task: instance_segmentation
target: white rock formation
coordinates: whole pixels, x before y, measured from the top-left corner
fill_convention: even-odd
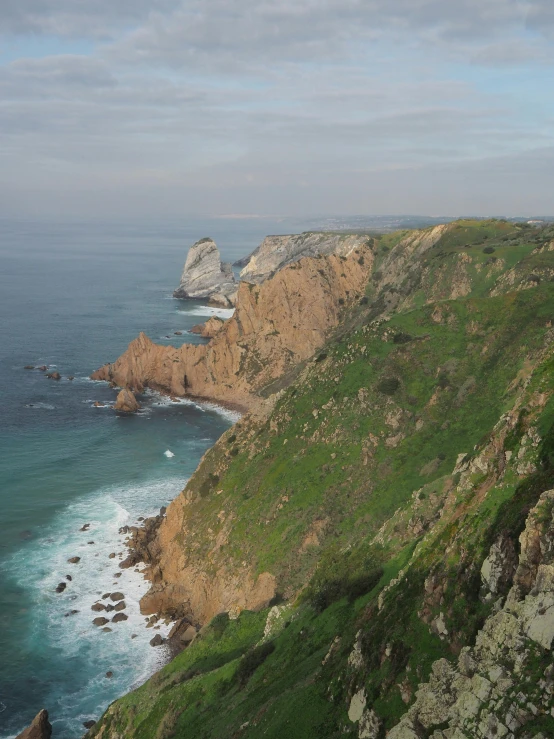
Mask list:
[[[246,264],[240,275],[241,279],[252,283],[259,284],[270,277],[283,267],[298,260],[302,257],[335,254],[346,256],[354,250],[367,242],[369,236],[362,234],[342,234],[319,232],[307,232],[297,235],[268,236],[246,260],[240,260],[238,264]]]
[[[179,286],[173,293],[175,298],[196,299],[209,299],[210,303],[227,307],[234,306],[236,298],[237,284],[230,264],[221,262],[220,253],[214,241],[208,238],[204,238],[194,244],[189,250]]]

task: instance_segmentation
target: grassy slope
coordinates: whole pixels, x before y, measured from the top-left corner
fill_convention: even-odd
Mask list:
[[[229,561],[252,561],[257,570],[276,573],[282,592],[295,603],[283,616],[273,651],[243,686],[235,675],[243,653],[261,641],[267,613],[244,613],[233,623],[220,616],[194,644],[144,686],[117,702],[92,733],[96,736],[163,737],[328,737],[355,734],[346,714],[349,696],[362,683],[385,726],[392,726],[406,709],[404,701],[428,675],[432,661],[443,655],[450,658],[472,638],[488,611],[478,598],[480,565],[500,527],[517,539],[525,510],[552,479],[546,473],[524,489],[512,464],[500,476],[496,461],[487,473],[476,473],[464,490],[452,474],[459,453],[477,456],[489,444],[494,425],[514,404],[527,402],[538,388],[547,397],[552,391],[551,360],[542,352],[554,311],[554,286],[543,280],[532,289],[486,298],[497,278],[475,269],[470,297],[417,307],[379,323],[368,323],[369,307],[348,318],[353,330],[334,339],[279,400],[269,420],[257,425],[244,419],[207,456],[191,484],[202,493],[189,509],[196,540],[182,543],[198,556],[211,545],[204,532],[209,524],[217,536],[218,511],[234,512],[235,522],[223,555]],[[499,223],[458,223],[426,258],[426,268],[446,279],[448,260],[461,249],[484,257],[482,243],[495,243],[507,270],[519,264],[522,275],[554,267],[552,252],[533,254],[537,233]],[[533,421],[546,439],[554,419],[554,405],[549,401],[542,409],[530,410],[503,443],[517,455],[525,429]],[[346,662],[358,632],[365,663],[363,678]],[[431,572],[441,584],[442,602],[426,602],[424,582]],[[451,636],[442,641],[428,625],[442,611]],[[377,605],[377,595],[410,562],[406,577]],[[394,248],[398,239],[390,235],[375,243],[375,249]]]

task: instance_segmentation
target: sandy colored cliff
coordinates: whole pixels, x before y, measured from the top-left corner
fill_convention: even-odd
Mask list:
[[[156,345],[143,333],[129,345],[128,349],[115,363],[106,365],[93,373],[92,379],[106,381],[139,392],[149,387],[179,396],[189,395],[249,407],[253,404],[257,392],[282,375],[297,363],[310,357],[324,342],[330,330],[337,325],[347,306],[362,296],[374,260],[370,247],[360,246],[347,257],[333,255],[319,258],[306,258],[281,270],[272,278],[260,285],[241,283],[238,291],[236,312],[207,345],[184,344],[181,348]]]

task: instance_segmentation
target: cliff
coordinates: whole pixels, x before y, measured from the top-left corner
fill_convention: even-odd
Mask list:
[[[205,238],[195,243],[189,250],[181,278],[179,287],[174,291],[174,297],[187,299],[209,299],[212,304],[227,307],[234,305],[237,291],[237,284],[230,264],[221,262],[219,251],[213,239]]]
[[[142,687],[112,705],[92,733],[92,737],[141,739],[193,735],[231,739],[338,737],[413,739],[542,738],[554,735],[554,579],[552,571],[554,531],[554,284],[554,229],[536,230],[495,221],[463,222],[446,227],[384,236],[367,245],[372,255],[364,298],[348,303],[323,347],[284,381],[279,391],[260,402],[215,444],[159,525],[148,560],[153,587],[143,602],[144,609],[196,617],[205,625],[194,643]]]
[[[242,280],[258,284],[269,278],[286,265],[293,263],[306,256],[314,257],[334,254],[338,256],[347,256],[364,245],[368,240],[367,235],[329,233],[325,232],[308,232],[297,235],[267,236],[250,256],[236,263],[240,266],[245,265],[240,275]]]
[[[307,258],[280,271],[271,279],[258,286],[243,283],[239,285],[235,312],[207,345],[184,345],[180,348],[156,345],[142,333],[115,363],[106,365],[93,373],[92,379],[109,381],[139,393],[147,386],[180,396],[189,395],[250,407],[259,391],[311,356],[322,345],[348,307],[361,298],[374,260],[370,249],[365,245],[346,258],[333,255],[325,258]]]

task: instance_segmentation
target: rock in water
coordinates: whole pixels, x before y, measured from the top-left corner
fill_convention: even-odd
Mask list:
[[[196,299],[210,299],[210,302],[227,307],[234,306],[237,292],[237,284],[230,264],[221,262],[219,251],[214,241],[209,238],[204,238],[194,244],[189,250],[179,286],[173,293],[175,298]]]
[[[120,391],[113,409],[128,413],[136,412],[140,407],[140,405],[131,391],[125,388]]]
[[[52,735],[52,727],[48,720],[48,712],[43,709],[37,715],[30,726],[17,736],[16,739],[50,739]]]

